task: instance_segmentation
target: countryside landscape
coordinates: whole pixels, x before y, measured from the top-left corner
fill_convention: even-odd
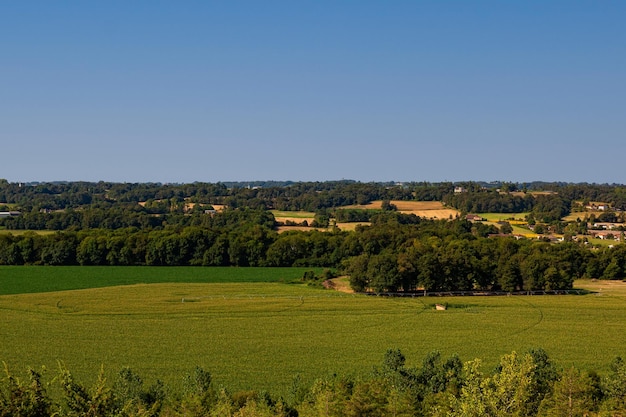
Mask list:
[[[128,415],[321,416],[622,415],[626,408],[626,333],[626,245],[626,187],[620,184],[475,182],[365,183],[356,181],[191,183],[185,184],[86,182],[16,183],[0,179],[0,359],[6,366],[0,390],[1,415]]]

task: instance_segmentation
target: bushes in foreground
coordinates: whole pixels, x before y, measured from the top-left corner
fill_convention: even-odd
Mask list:
[[[31,369],[23,381],[11,373],[5,365],[5,375],[0,384],[0,416],[245,416],[568,416],[621,416],[626,414],[626,363],[620,358],[615,359],[608,375],[601,377],[594,372],[587,372],[572,368],[558,369],[541,348],[523,354],[511,353],[503,356],[495,370],[485,374],[478,359],[464,363],[456,356],[445,359],[437,352],[429,353],[418,368],[406,366],[404,356],[398,349],[389,349],[381,364],[362,377],[332,376],[318,379],[308,387],[303,387],[297,377],[288,398],[279,398],[263,392],[251,391],[230,392],[214,383],[209,372],[199,368],[185,377],[182,392],[170,393],[161,382],[146,386],[138,375],[128,368],[122,369],[110,384],[101,373],[92,387],[87,387],[76,381],[68,369],[61,365],[57,375],[49,381],[44,381],[43,373]],[[53,398],[49,392],[59,389],[61,393]]]

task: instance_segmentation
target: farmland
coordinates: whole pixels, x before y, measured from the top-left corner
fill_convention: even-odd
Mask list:
[[[399,347],[411,364],[418,364],[427,353],[437,349],[447,356],[457,352],[463,360],[481,357],[487,369],[494,366],[502,354],[542,346],[558,365],[605,371],[614,356],[625,355],[626,337],[621,330],[626,322],[626,288],[622,282],[578,281],[575,286],[593,291],[590,295],[513,297],[423,298],[398,299],[347,294],[300,285],[275,282],[269,277],[228,282],[229,278],[211,282],[199,272],[210,268],[163,268],[175,282],[164,282],[165,277],[144,268],[143,283],[108,281],[109,286],[85,285],[80,289],[2,295],[0,301],[2,311],[0,356],[14,371],[41,365],[54,369],[60,359],[82,380],[93,378],[102,364],[109,373],[128,365],[147,380],[161,379],[175,388],[182,377],[197,365],[209,370],[217,382],[236,389],[265,389],[284,394],[297,374],[306,381],[335,372],[350,374],[365,373],[380,362],[385,349]],[[55,280],[84,280],[102,273],[96,268],[69,268],[56,276]],[[2,267],[0,274],[3,289],[11,276],[23,272]],[[258,276],[258,269],[230,268],[243,276]],[[283,276],[274,274],[274,281],[296,278],[301,271],[294,270]],[[138,276],[136,271],[125,273],[126,268],[109,268],[117,271],[117,275]],[[435,302],[448,304],[448,311],[435,311]],[[55,268],[30,268],[36,276],[38,270],[54,273]],[[237,280],[235,273],[229,280]]]
[[[413,214],[417,216],[432,219],[445,219],[454,218],[460,215],[460,212],[454,209],[447,207],[438,201],[409,201],[391,200],[390,204],[394,205],[398,211],[404,214]],[[344,208],[351,209],[380,210],[382,206],[382,201],[372,201],[371,203],[360,205],[354,205],[343,207]]]
[[[52,268],[0,266],[0,295],[82,289],[149,283],[226,283],[263,282],[291,282],[299,280],[305,271],[312,270],[320,272],[321,268],[244,268],[222,267],[203,268],[175,267],[102,267],[93,266],[87,268],[79,267],[56,267]]]

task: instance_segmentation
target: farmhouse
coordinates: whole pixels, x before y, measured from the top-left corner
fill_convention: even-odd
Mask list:
[[[481,216],[473,214],[467,214],[465,217],[465,219],[472,222],[479,221],[483,221],[483,219]]]
[[[624,232],[620,231],[600,230],[588,230],[589,236],[590,234],[593,238],[606,239],[613,239],[617,241],[623,241],[624,239]]]

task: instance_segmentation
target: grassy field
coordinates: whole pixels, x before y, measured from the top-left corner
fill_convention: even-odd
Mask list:
[[[271,210],[271,212],[277,220],[281,218],[289,218],[305,220],[312,219],[316,216],[314,212],[298,211],[289,211]]]
[[[489,221],[495,222],[500,221],[510,221],[512,218],[515,221],[523,221],[525,224],[525,218],[531,213],[527,212],[523,212],[519,213],[475,213]]]
[[[355,374],[366,372],[379,363],[388,348],[400,348],[406,356],[409,365],[417,365],[428,352],[438,350],[447,356],[457,352],[464,361],[480,356],[488,372],[504,353],[542,346],[559,365],[604,371],[616,355],[626,356],[626,283],[582,282],[576,284],[595,292],[589,295],[395,299],[347,294],[300,285],[274,282],[245,282],[246,269],[236,269],[239,283],[206,283],[190,282],[203,275],[199,271],[213,268],[182,268],[171,275],[178,277],[177,282],[148,284],[155,277],[147,267],[127,276],[145,274],[143,284],[0,296],[0,358],[14,370],[22,371],[28,366],[55,368],[60,359],[82,381],[93,381],[101,365],[111,374],[128,365],[148,382],[159,378],[176,389],[185,374],[200,366],[212,373],[216,382],[232,389],[263,389],[286,395],[293,378],[299,374],[306,383],[332,372]],[[435,311],[434,303],[448,303],[448,311]],[[8,268],[1,268],[3,289],[6,282]],[[52,272],[62,275],[60,268],[47,268]],[[94,267],[94,276],[103,273]],[[63,274],[73,274],[70,267]]]
[[[307,270],[314,270],[319,273],[322,268],[266,268],[204,267],[117,267],[103,266],[87,267],[69,266],[65,267],[19,266],[0,266],[0,295],[40,292],[49,292],[78,289],[83,289],[147,283],[234,283],[257,282],[291,282],[299,280]]]
[[[22,235],[29,233],[34,233],[40,235],[48,235],[52,234],[57,233],[57,231],[51,230],[13,230],[0,228],[0,234],[11,234],[15,236]]]

